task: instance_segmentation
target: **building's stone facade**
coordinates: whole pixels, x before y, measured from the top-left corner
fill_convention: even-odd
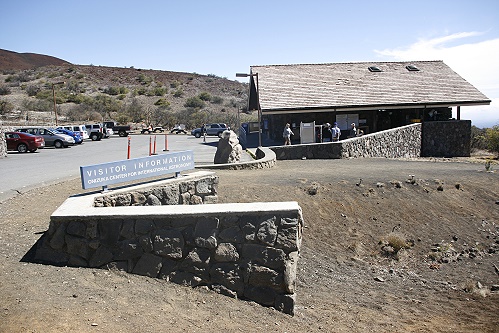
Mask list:
[[[469,120],[453,121],[432,121],[423,123],[422,132],[423,132],[422,149],[421,156],[428,157],[469,157],[471,153],[471,121]]]

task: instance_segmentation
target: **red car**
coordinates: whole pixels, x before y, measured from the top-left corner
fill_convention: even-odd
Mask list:
[[[32,135],[27,133],[19,132],[6,132],[5,135],[7,146],[7,150],[12,151],[17,151],[20,153],[24,153],[29,151],[34,152],[39,148],[45,148],[45,141],[43,137],[36,135]]]

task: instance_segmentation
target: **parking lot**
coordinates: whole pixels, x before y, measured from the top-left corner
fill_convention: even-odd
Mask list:
[[[98,141],[85,140],[84,143],[66,148],[59,148],[47,147],[34,153],[27,153],[9,152],[7,157],[0,160],[0,201],[38,186],[59,182],[67,179],[80,177],[80,166],[96,164],[127,159],[128,151],[128,138],[114,135],[112,137]],[[134,134],[129,136],[130,140],[130,158],[149,156],[150,142],[154,153],[154,138],[156,138],[156,154],[163,154],[176,151],[190,150],[194,152],[195,165],[206,164],[212,164],[219,138],[208,136],[205,143],[202,138],[196,138],[190,135],[180,134],[168,134],[165,145],[165,135]],[[163,151],[167,145],[168,151]]]

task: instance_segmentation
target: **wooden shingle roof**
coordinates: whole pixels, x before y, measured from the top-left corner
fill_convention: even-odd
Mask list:
[[[476,88],[460,76],[442,61],[413,61],[409,62],[369,62],[255,66],[251,66],[251,73],[258,73],[260,104],[263,112],[317,109],[354,109],[412,107],[436,105],[446,106],[469,105],[485,105],[490,104],[490,100]],[[372,72],[367,68],[371,66],[378,67],[382,72]],[[405,67],[410,65],[416,67],[420,71],[410,71]]]

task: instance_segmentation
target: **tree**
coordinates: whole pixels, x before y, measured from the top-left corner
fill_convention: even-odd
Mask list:
[[[499,125],[496,125],[491,128],[487,128],[486,131],[487,148],[491,151],[497,153],[499,153]]]
[[[133,98],[130,104],[126,109],[126,112],[130,118],[132,122],[137,123],[141,122],[144,118],[143,111],[143,107],[137,98]]]

